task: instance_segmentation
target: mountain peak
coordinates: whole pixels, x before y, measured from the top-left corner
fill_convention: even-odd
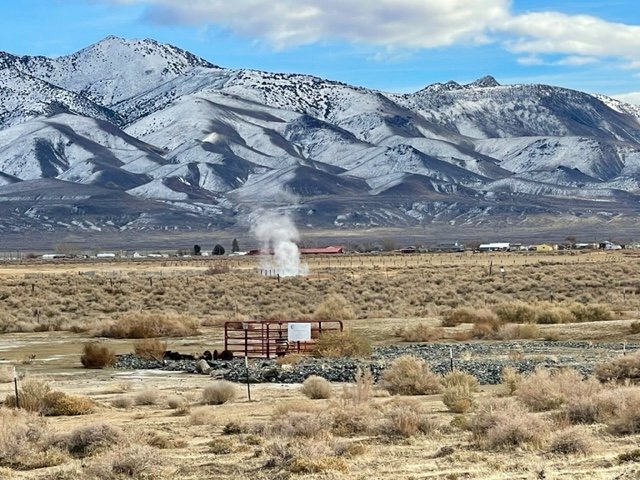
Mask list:
[[[485,88],[494,87],[500,86],[500,84],[494,77],[490,75],[486,75],[478,79],[473,82],[468,84],[467,87]]]

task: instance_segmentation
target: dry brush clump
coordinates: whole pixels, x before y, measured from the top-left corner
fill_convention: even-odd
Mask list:
[[[105,345],[97,342],[90,342],[83,345],[83,352],[80,358],[82,365],[86,368],[94,368],[99,369],[113,366],[117,359],[114,351]]]
[[[28,379],[21,383],[18,392],[18,397],[21,408],[31,412],[38,413],[45,416],[70,416],[83,415],[91,413],[95,410],[95,405],[89,398],[78,395],[69,395],[60,391],[52,390],[48,383],[34,379]],[[6,396],[4,405],[8,407],[14,408],[18,405],[14,394]]]
[[[117,480],[123,478],[145,479],[162,478],[169,478],[164,471],[165,458],[158,449],[145,445],[132,445],[126,444],[117,446],[93,458],[88,464],[85,471],[89,478],[95,478],[101,480]]]
[[[342,321],[357,318],[349,302],[340,294],[330,294],[318,305],[313,315],[315,320],[327,321],[338,320]]]
[[[47,439],[50,433],[43,419],[35,413],[23,410],[16,410],[0,407],[0,466],[14,468],[26,469],[35,468],[35,457],[40,456],[50,448]]]
[[[202,395],[202,403],[208,405],[220,405],[232,401],[237,397],[238,391],[236,384],[225,380],[217,380],[203,390]]]
[[[486,449],[507,449],[526,446],[538,447],[542,445],[550,427],[546,421],[536,414],[529,412],[526,407],[513,398],[491,398],[486,400],[479,405],[470,423],[470,428],[477,444]]]
[[[439,376],[433,373],[424,361],[409,355],[405,355],[397,358],[385,370],[381,378],[381,385],[393,395],[427,395],[439,393],[442,389]]]
[[[634,353],[627,355],[596,365],[595,375],[601,382],[616,381],[618,382],[627,380],[636,382],[640,379],[640,352],[634,352]]]
[[[329,399],[332,395],[332,386],[329,381],[321,377],[314,375],[312,375],[305,380],[301,388],[301,392],[308,398],[313,399]]]
[[[371,354],[371,341],[367,338],[350,330],[346,330],[341,332],[331,332],[323,333],[316,341],[314,349],[314,354],[319,357],[336,358],[344,357],[353,358],[368,358]]]
[[[162,361],[164,355],[167,349],[167,341],[162,341],[156,338],[144,338],[134,342],[134,353],[138,356],[142,358],[151,360]]]
[[[561,430],[552,436],[549,446],[549,452],[558,454],[574,454],[587,456],[593,454],[597,445],[597,440],[590,430],[579,426],[577,427],[571,427],[567,429]]]
[[[342,398],[344,402],[356,405],[363,404],[369,402],[372,396],[374,387],[374,379],[370,369],[361,370],[359,369],[355,376],[353,385],[343,385]]]
[[[126,438],[124,433],[121,429],[105,423],[96,423],[76,428],[69,433],[58,436],[55,442],[57,446],[67,451],[75,457],[83,458],[113,446],[117,444],[125,442]]]
[[[594,378],[584,379],[576,370],[566,369],[558,371],[551,371],[544,369],[538,369],[534,373],[523,378],[514,393],[520,401],[534,411],[544,411],[557,409],[572,399],[583,397],[589,397],[599,392],[602,387]]]
[[[640,389],[636,388],[627,388],[620,391],[622,395],[618,397],[619,402],[613,414],[606,421],[609,433],[616,435],[634,435],[640,433]]]
[[[198,334],[198,322],[192,317],[172,311],[145,312],[141,311],[137,312],[131,312],[123,315],[106,328],[101,331],[99,336],[114,338],[120,338],[141,339],[161,337],[184,337]]]
[[[426,414],[424,409],[418,401],[411,399],[395,398],[385,406],[382,415],[382,420],[378,428],[381,434],[391,437],[411,437],[417,434],[428,434],[433,432],[438,426]]]
[[[406,342],[430,342],[443,339],[444,337],[444,331],[442,328],[430,326],[423,323],[421,323],[414,326],[403,326],[398,328],[394,331],[395,336],[399,337]]]

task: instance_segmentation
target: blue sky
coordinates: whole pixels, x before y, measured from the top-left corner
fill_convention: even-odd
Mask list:
[[[493,75],[502,83],[544,83],[617,96],[640,104],[640,8],[635,0],[306,0],[21,0],[2,2],[0,21],[0,49],[16,54],[57,56],[71,53],[110,35],[132,38],[152,38],[181,47],[223,67],[260,69],[271,71],[308,73],[357,85],[397,92],[415,91],[431,83],[454,80],[465,83],[487,74]]]

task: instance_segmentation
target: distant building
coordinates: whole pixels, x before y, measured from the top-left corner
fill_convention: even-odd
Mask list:
[[[44,254],[42,255],[42,259],[46,260],[57,259],[67,258],[67,255],[62,253],[50,253],[48,254]]]
[[[478,248],[478,250],[482,252],[497,251],[509,251],[510,249],[510,243],[500,242],[497,242],[493,243],[481,244]]]
[[[407,246],[409,247],[405,247],[399,250],[400,253],[406,254],[410,254],[417,253],[418,249],[414,246]]]
[[[550,252],[554,250],[554,246],[550,244],[539,244],[534,246],[535,251],[540,252]]]
[[[599,246],[600,249],[609,250],[619,250],[623,248],[620,245],[613,243],[609,241],[605,241],[600,243]]]
[[[111,258],[115,258],[117,254],[113,253],[98,253],[96,256],[96,258],[105,259]]]
[[[340,247],[328,246],[329,247],[309,248],[300,248],[299,250],[300,254],[305,255],[340,254],[344,253],[344,248]],[[257,249],[253,249],[245,254],[252,256],[261,255],[273,255],[274,253],[272,249],[263,250]]]
[[[313,248],[300,248],[299,250],[302,255],[327,254],[340,254],[344,253],[343,247],[327,246],[329,247]]]
[[[456,242],[454,243],[442,243],[437,245],[434,249],[434,251],[439,252],[460,253],[465,251],[465,245]]]

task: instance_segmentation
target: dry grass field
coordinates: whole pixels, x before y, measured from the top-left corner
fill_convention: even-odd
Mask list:
[[[351,385],[253,385],[250,403],[244,386],[219,384],[207,377],[174,372],[83,369],[79,359],[85,344],[97,339],[115,353],[132,353],[138,336],[159,336],[171,350],[200,352],[221,347],[223,321],[250,318],[340,318],[356,334],[369,338],[375,345],[443,340],[485,342],[534,338],[549,340],[640,341],[640,255],[633,252],[595,252],[576,254],[362,255],[308,258],[309,276],[279,279],[261,276],[255,258],[40,263],[0,264],[0,398],[7,404],[0,408],[0,478],[76,479],[163,478],[276,479],[452,479],[475,478],[500,479],[640,479],[640,387],[635,386],[640,359],[635,353],[599,369],[602,379],[616,377],[617,383],[581,378],[571,371],[538,372],[528,377],[505,371],[502,386],[478,386],[462,375],[439,378],[414,359],[406,359],[377,386],[365,377]],[[31,412],[12,409],[11,366],[25,376],[20,382]]]

